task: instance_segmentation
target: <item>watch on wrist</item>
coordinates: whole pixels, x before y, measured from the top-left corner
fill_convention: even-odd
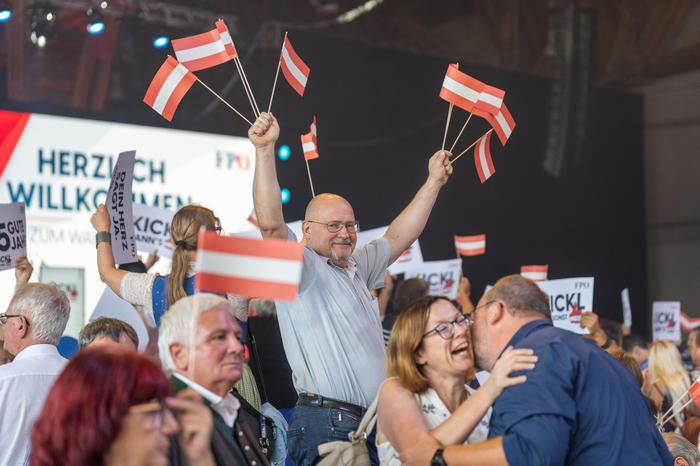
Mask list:
[[[106,231],[101,231],[96,233],[96,247],[101,243],[106,243],[111,244],[111,240],[110,233]]]
[[[612,345],[613,341],[611,338],[607,337],[605,342],[600,347],[605,350],[606,350]]]
[[[438,448],[431,459],[430,466],[447,466],[447,463],[445,461],[443,456],[444,450],[443,448]]]

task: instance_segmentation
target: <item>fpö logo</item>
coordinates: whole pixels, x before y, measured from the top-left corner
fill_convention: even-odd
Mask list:
[[[216,150],[216,169],[248,171],[251,169],[251,159],[249,155],[245,154],[239,154],[225,150]]]

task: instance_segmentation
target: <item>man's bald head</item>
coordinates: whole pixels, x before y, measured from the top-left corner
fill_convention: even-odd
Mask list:
[[[305,213],[305,220],[315,220],[331,207],[338,205],[344,205],[348,207],[352,210],[352,206],[346,199],[339,195],[330,193],[325,193],[315,196],[308,204]]]
[[[324,193],[313,198],[307,207],[303,224],[304,244],[320,255],[328,258],[336,265],[343,268],[348,265],[348,261],[354,249],[357,239],[357,230],[353,227],[357,222],[352,207],[348,201],[341,196],[334,194]],[[342,225],[339,231],[329,231],[328,224]]]

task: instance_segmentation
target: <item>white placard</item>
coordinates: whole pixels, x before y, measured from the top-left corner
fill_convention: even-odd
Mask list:
[[[426,281],[429,286],[429,294],[447,297],[451,299],[456,299],[458,292],[461,275],[462,259],[452,259],[449,260],[424,262],[414,268],[405,271],[405,278],[420,278]]]
[[[90,317],[91,322],[102,317],[108,317],[118,319],[131,325],[137,333],[139,339],[139,343],[138,347],[139,351],[144,351],[149,341],[148,333],[145,325],[137,310],[132,305],[115,294],[109,287],[106,286],[93,312]]]
[[[412,269],[416,269],[423,261],[422,253],[418,239],[412,243],[410,247],[404,251],[394,263],[390,265],[388,269],[390,273],[394,275],[402,273]],[[386,233],[388,226],[362,231],[360,229],[357,240],[356,247],[361,247],[372,241],[381,237]],[[457,281],[460,281],[458,276]]]
[[[132,191],[133,175],[136,151],[127,151],[119,154],[117,162],[114,168],[108,192],[106,205],[110,220],[110,231],[112,251],[116,264],[124,264],[138,261],[134,236],[133,212],[132,203]]]
[[[160,257],[171,257],[174,247],[170,235],[170,226],[174,212],[172,210],[133,203],[134,234],[137,250],[151,254],[155,249]]]
[[[677,301],[664,301],[660,302],[653,302],[652,323],[654,341],[661,340],[669,340],[680,344],[681,338],[681,303]]]
[[[22,203],[10,203],[8,204],[0,204],[0,270],[5,270],[14,268],[18,257],[27,256],[26,247],[26,226],[25,205]]]
[[[53,283],[66,294],[70,303],[70,316],[64,332],[64,336],[71,336],[77,340],[80,331],[83,327],[84,323],[85,305],[85,288],[84,269],[75,267],[53,267],[42,264],[39,275],[39,281],[42,283]]]
[[[549,297],[552,320],[555,326],[581,334],[588,334],[588,331],[580,326],[581,314],[587,311],[593,311],[593,303],[594,281],[594,277],[580,277],[536,282],[537,284]]]
[[[624,288],[621,293],[621,299],[623,311],[623,322],[625,326],[630,330],[632,326],[632,313],[630,300],[629,293],[629,288]]]

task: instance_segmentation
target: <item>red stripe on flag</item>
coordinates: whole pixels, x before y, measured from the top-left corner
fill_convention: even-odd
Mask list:
[[[444,80],[439,96],[445,100],[467,111],[471,112],[475,107],[478,101],[478,96],[484,85],[482,82],[460,71],[457,64],[449,64],[445,75],[448,76],[453,80],[470,89],[475,93],[475,100],[472,101],[444,87]]]
[[[297,285],[283,284],[259,280],[255,280],[198,272],[195,278],[195,288],[198,290],[222,293],[229,293],[238,295],[268,299],[277,299],[291,301],[295,300],[297,296]]]
[[[476,168],[478,173],[479,178],[482,184],[495,173],[490,151],[490,137],[491,133],[490,131],[481,137],[475,148],[474,155]],[[483,147],[485,162],[485,167],[481,159],[480,153]]]
[[[305,87],[305,83],[301,83],[294,75],[291,70],[282,52],[280,56],[280,66],[287,81],[290,85],[300,96],[304,96]],[[310,68],[306,65],[293,48],[289,39],[285,36],[283,44],[283,48],[287,53],[291,61],[302,74],[308,79],[310,72]]]
[[[502,127],[497,120],[496,116],[487,111],[481,110],[478,108],[474,108],[473,113],[487,120],[496,133],[502,145],[504,146],[509,138]],[[515,127],[515,122],[504,102],[499,112],[510,129],[511,134]]]
[[[166,60],[155,75],[147,91],[143,101],[151,107],[153,107],[157,97],[163,85],[179,63],[173,57],[168,56]],[[188,71],[171,93],[161,114],[166,120],[171,121],[180,102],[184,96],[194,83],[196,79],[195,75]]]
[[[700,407],[700,383],[697,381],[695,381],[690,385],[689,390],[689,394],[690,394],[694,404],[698,407]]]
[[[299,70],[308,78],[310,73],[310,69],[295,51],[288,37],[285,37],[283,46],[285,47],[289,56]]]
[[[548,269],[548,265],[530,265],[526,266],[521,266],[521,274],[523,273],[534,272],[538,273],[542,272],[547,273]]]
[[[168,77],[177,64],[177,61],[169,55],[156,73],[147,90],[143,100],[146,104],[152,107],[161,88]]]
[[[0,110],[0,144],[0,177],[3,174],[7,166],[17,144],[20,139],[25,128],[30,118],[31,113],[22,113]]]
[[[486,235],[482,233],[481,235],[463,236],[454,235],[455,245],[457,251],[460,255],[467,256],[472,256],[481,255],[485,253],[485,249]],[[460,247],[457,243],[481,243],[481,242],[485,243],[483,247],[478,249],[465,249]]]
[[[261,240],[239,237],[233,237],[221,236],[213,232],[203,231],[199,233],[198,244],[198,248],[204,250],[223,253],[243,255],[255,257],[298,261],[302,261],[302,247],[297,243],[284,240],[270,239]]]
[[[220,40],[219,30],[215,29],[203,33],[179,39],[172,40],[173,51],[179,51],[193,48],[209,44]]]
[[[188,73],[181,81],[170,96],[163,111],[163,116],[169,121],[171,121],[179,104],[196,80],[195,76],[191,73]]]
[[[185,63],[181,63],[185,66],[191,71],[197,71],[213,67],[219,65],[228,61],[232,57],[225,51],[223,51],[218,53],[201,58],[193,60],[188,61]]]
[[[495,87],[484,84],[481,92],[481,96],[478,102],[477,101],[476,107],[488,112],[494,113],[494,114],[498,112],[503,104],[503,100],[505,96],[505,91],[502,90]],[[483,94],[487,94],[491,96],[495,97],[500,100],[501,105],[495,106],[486,100],[482,100]]]
[[[232,37],[228,28],[223,20],[219,18],[215,23],[216,28],[220,34],[228,34],[228,36],[232,38],[230,43],[224,41],[223,36],[222,38],[226,51],[230,57],[230,58],[234,58],[238,56],[238,54],[234,44],[233,45]]]
[[[318,149],[316,143],[317,142],[315,137],[312,132],[301,135],[301,141],[302,147],[304,151],[304,156],[305,160],[310,160],[314,159],[319,158]],[[314,144],[314,149],[309,151],[304,149],[304,145],[308,143]]]

